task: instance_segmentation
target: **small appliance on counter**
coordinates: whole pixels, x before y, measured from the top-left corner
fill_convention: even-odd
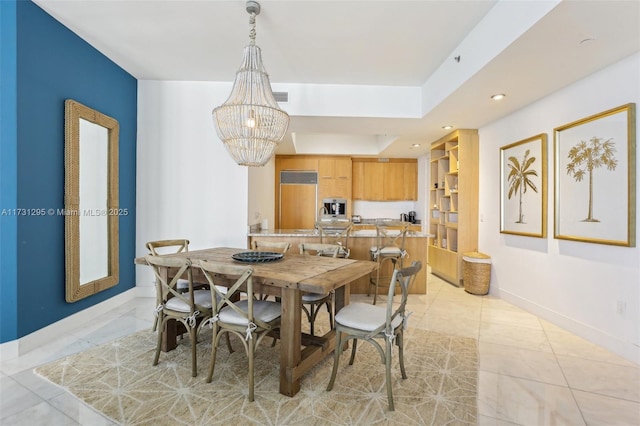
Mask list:
[[[400,216],[400,221],[407,222],[414,224],[417,222],[416,212],[415,211],[411,211],[407,213],[401,213]]]
[[[362,221],[362,217],[359,215],[352,215],[351,218],[351,222],[355,224],[360,224]]]

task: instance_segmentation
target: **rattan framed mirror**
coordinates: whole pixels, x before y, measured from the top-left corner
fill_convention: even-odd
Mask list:
[[[71,99],[65,100],[65,266],[66,271],[65,294],[66,302],[74,302],[114,286],[119,282],[119,247],[118,224],[119,217],[118,160],[119,124],[115,119]]]

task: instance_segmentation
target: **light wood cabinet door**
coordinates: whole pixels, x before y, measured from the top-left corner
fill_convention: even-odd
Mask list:
[[[404,180],[402,200],[417,200],[417,189],[418,171],[417,162],[415,163],[404,163]]]
[[[364,162],[355,162],[355,160],[352,164],[352,196],[354,200],[364,200],[364,185],[365,181],[364,174]]]
[[[331,179],[335,177],[335,167],[336,161],[332,158],[320,158],[318,161],[318,171],[320,179]]]
[[[349,200],[352,198],[351,161],[351,157],[328,157],[326,158],[319,158],[318,163],[320,203],[322,202],[322,198],[345,198]]]
[[[412,159],[397,159],[385,162],[374,159],[354,159],[352,165],[353,199],[358,200],[385,201],[394,201],[417,200],[417,161]]]
[[[403,200],[404,192],[404,163],[389,162],[391,163],[384,163],[384,185],[383,183],[384,191],[384,199],[388,201],[394,201]]]
[[[287,157],[283,158],[276,158],[276,165],[277,171],[284,170],[300,170],[313,171],[318,170],[318,158],[304,158]]]
[[[384,167],[385,163],[375,162],[364,162],[364,171],[363,176],[364,178],[363,199],[368,200],[377,200],[379,201],[384,200],[384,183],[385,179],[384,174]]]
[[[336,158],[334,166],[335,166],[334,171],[334,177],[338,179],[348,180],[352,180],[352,163],[351,158]]]
[[[311,229],[315,227],[316,215],[316,189],[315,185],[281,185],[281,194],[280,217],[279,223],[280,229]]]

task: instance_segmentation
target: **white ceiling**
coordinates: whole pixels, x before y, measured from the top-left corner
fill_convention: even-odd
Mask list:
[[[343,154],[362,155],[367,141],[379,141],[387,135],[395,141],[376,154],[391,157],[416,157],[425,153],[429,143],[447,133],[441,126],[451,124],[456,128],[479,128],[559,89],[640,50],[640,0],[620,1],[542,1],[446,0],[442,1],[262,0],[262,12],[257,18],[257,44],[262,48],[265,66],[274,86],[280,84],[371,86],[371,90],[404,87],[417,91],[422,98],[422,107],[416,116],[404,118],[292,116],[290,130],[278,153],[295,153],[291,133],[295,135],[297,152],[314,152],[314,141],[333,138],[344,150],[345,142],[353,139],[352,148]],[[34,0],[39,6],[138,79],[204,81],[232,81],[240,62],[242,49],[248,41],[248,17],[244,1],[180,0]],[[508,96],[498,104],[489,100],[490,94],[504,92]],[[411,147],[412,143],[422,143],[420,148]]]

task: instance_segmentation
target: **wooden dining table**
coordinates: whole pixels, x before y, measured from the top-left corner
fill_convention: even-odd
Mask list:
[[[300,381],[303,375],[333,351],[335,347],[335,331],[331,330],[322,336],[312,336],[301,331],[302,316],[301,303],[301,292],[324,294],[335,291],[335,308],[336,312],[349,303],[349,283],[375,271],[377,266],[376,262],[361,260],[336,258],[288,253],[281,260],[263,263],[245,263],[254,268],[253,279],[255,292],[281,297],[282,310],[281,327],[279,331],[280,347],[280,394],[294,396],[300,389]],[[230,264],[239,264],[231,255],[249,250],[236,248],[221,247],[187,252],[165,256],[185,257],[193,261],[202,260]],[[169,330],[164,334],[169,337],[163,342],[163,350],[172,350],[176,345],[176,322],[172,321],[173,330]],[[193,275],[195,282],[206,282],[200,269],[194,266]],[[161,272],[171,278],[176,271],[166,268]],[[147,264],[144,256],[135,259],[136,264]]]

